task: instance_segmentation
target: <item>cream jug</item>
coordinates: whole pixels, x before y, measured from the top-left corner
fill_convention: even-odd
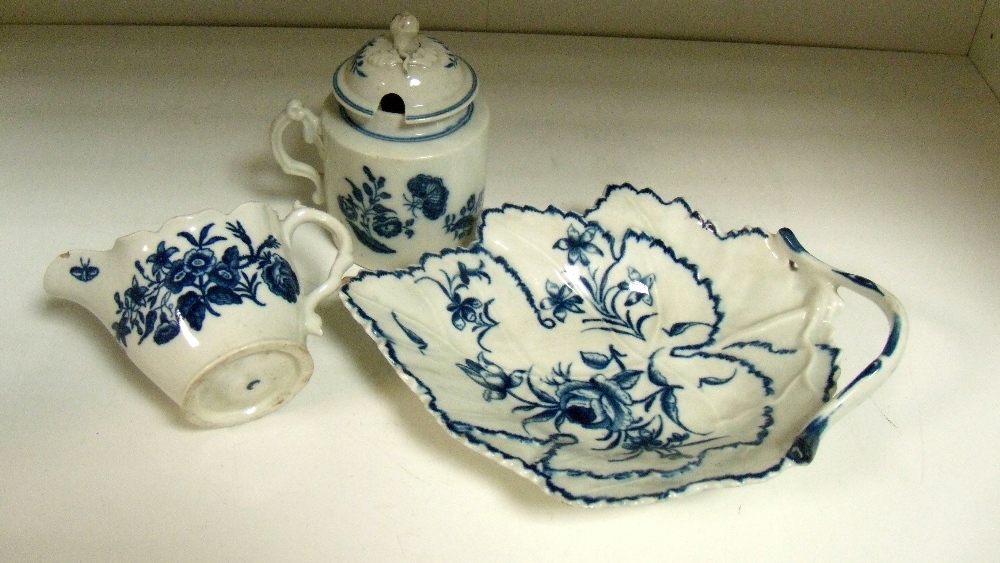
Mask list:
[[[315,185],[314,201],[327,206],[329,212],[350,227],[355,239],[355,256],[358,266],[375,269],[393,269],[415,264],[424,253],[471,243],[483,202],[486,168],[485,142],[489,118],[486,106],[478,97],[478,78],[471,66],[438,41],[420,34],[417,18],[402,13],[393,19],[389,34],[372,39],[336,68],[333,77],[333,92],[328,96],[318,117],[297,100],[291,100],[272,125],[272,147],[275,158],[286,173],[309,178]],[[283,131],[293,121],[301,122],[304,139],[317,148],[323,163],[323,172],[290,157],[283,146]]]
[[[60,255],[49,266],[43,279],[46,292],[81,304],[101,320],[136,366],[181,407],[187,420],[199,426],[216,427],[233,425],[258,418],[284,405],[307,383],[313,370],[313,361],[305,346],[307,334],[321,334],[321,320],[315,310],[320,301],[339,289],[344,272],[352,265],[351,240],[346,228],[327,213],[298,205],[286,218],[279,218],[274,209],[262,203],[246,203],[227,215],[215,210],[170,219],[158,232],[141,231],[118,239],[110,251],[74,250]],[[300,283],[291,246],[292,232],[305,223],[312,223],[327,231],[338,250],[326,281],[307,293]]]

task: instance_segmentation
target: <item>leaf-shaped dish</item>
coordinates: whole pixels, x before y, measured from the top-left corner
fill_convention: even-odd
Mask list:
[[[898,300],[870,280],[830,268],[807,253],[786,228],[773,235],[753,227],[723,234],[680,199],[664,202],[653,192],[626,185],[609,187],[604,197],[584,214],[506,205],[486,212],[476,246],[425,256],[419,267],[389,272],[364,272],[344,287],[341,297],[399,373],[452,435],[521,473],[567,501],[584,504],[631,503],[766,478],[789,461],[808,464],[827,425],[879,385],[897,364],[907,328]],[[874,301],[885,313],[892,329],[881,355],[851,381],[839,382],[830,319],[842,304],[836,290],[843,285]]]

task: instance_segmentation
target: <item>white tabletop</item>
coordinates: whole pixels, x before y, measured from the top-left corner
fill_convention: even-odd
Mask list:
[[[312,381],[290,404],[260,420],[224,430],[200,430],[184,424],[175,405],[129,363],[105,328],[80,306],[45,296],[40,280],[47,263],[64,249],[108,249],[116,237],[204,207],[229,211],[247,199],[271,202],[283,213],[311,193],[307,180],[283,176],[269,153],[269,122],[293,97],[316,109],[329,92],[331,70],[373,35],[372,31],[150,28],[0,27],[0,183],[3,244],[0,343],[0,559],[7,561],[381,561],[980,560],[1000,558],[1000,402],[1000,104],[965,57],[844,50],[641,40],[446,33],[435,34],[477,68],[492,116],[487,206],[509,202],[583,210],[611,183],[627,182],[686,200],[725,230],[751,224],[771,231],[790,226],[811,253],[840,268],[870,277],[895,293],[907,308],[912,330],[903,363],[883,387],[826,433],[812,465],[790,468],[764,483],[706,492],[643,506],[588,509],[565,505],[520,476],[455,441],[436,423],[335,298],[322,306],[326,334],[308,340],[316,366]],[[878,353],[887,329],[874,308],[847,294],[839,338],[847,377]],[[316,158],[303,144],[299,156]]]

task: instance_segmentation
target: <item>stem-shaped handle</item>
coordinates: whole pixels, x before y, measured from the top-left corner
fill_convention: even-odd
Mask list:
[[[303,106],[299,100],[295,99],[289,101],[285,110],[274,119],[271,130],[271,143],[273,155],[285,173],[310,179],[315,185],[313,200],[318,206],[324,203],[324,194],[322,178],[320,174],[313,166],[294,159],[288,155],[283,142],[283,134],[288,125],[295,121],[302,122],[304,140],[308,143],[316,146],[321,156],[325,158],[325,154],[319,120],[315,114]]]
[[[322,319],[315,311],[321,301],[339,289],[345,272],[353,265],[352,241],[348,231],[342,223],[325,212],[303,206],[296,201],[294,210],[281,222],[285,240],[291,241],[292,234],[301,224],[314,223],[326,230],[331,236],[338,252],[325,281],[305,297],[302,304],[305,327],[310,334],[322,335]]]
[[[783,228],[778,233],[795,256],[795,261],[799,267],[808,267],[831,282],[836,288],[845,287],[868,299],[878,306],[889,322],[890,331],[881,353],[850,381],[839,381],[837,393],[824,406],[796,440],[788,453],[789,458],[798,463],[809,463],[813,458],[821,435],[828,425],[841,417],[864,400],[887,379],[899,363],[907,336],[908,326],[905,312],[898,299],[876,283],[864,277],[833,268],[810,255],[799,243],[792,231]]]

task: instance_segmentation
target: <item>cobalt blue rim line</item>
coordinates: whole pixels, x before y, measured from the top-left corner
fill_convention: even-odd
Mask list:
[[[369,137],[382,141],[408,143],[426,142],[442,138],[451,135],[466,125],[471,119],[475,110],[475,104],[473,103],[468,106],[464,115],[453,125],[439,132],[429,135],[417,137],[398,137],[377,133],[367,129],[353,120],[346,108],[340,107],[340,116],[355,130]]]
[[[455,56],[470,71],[472,82],[471,86],[462,99],[448,107],[434,112],[406,117],[406,122],[426,120],[452,113],[468,103],[476,94],[478,90],[478,77],[475,71],[462,57]],[[338,82],[338,78],[344,65],[354,60],[355,55],[353,55],[339,65],[333,74],[332,83],[333,89],[336,94],[338,99],[341,100],[359,113],[370,116],[374,116],[374,111],[366,108],[358,104],[349,98],[341,88]]]

